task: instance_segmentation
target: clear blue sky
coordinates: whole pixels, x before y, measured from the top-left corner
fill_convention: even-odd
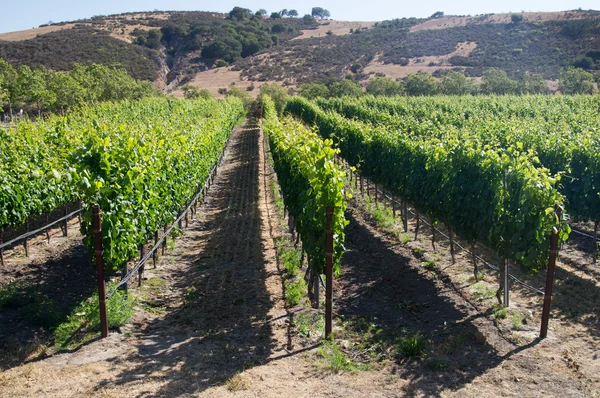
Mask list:
[[[599,0],[505,0],[501,2],[493,2],[477,0],[466,0],[450,2],[439,0],[413,1],[383,0],[350,1],[346,0],[316,0],[308,2],[304,1],[273,0],[203,1],[179,0],[46,0],[31,0],[12,2],[2,0],[0,4],[0,33],[28,29],[52,21],[57,22],[88,18],[94,15],[106,15],[133,11],[170,10],[193,10],[227,12],[236,5],[255,10],[263,8],[270,12],[284,9],[295,9],[302,15],[309,12],[314,5],[329,9],[334,20],[375,21],[405,17],[426,17],[439,10],[449,14],[457,15],[527,11],[560,11],[579,8],[586,9],[600,9]]]

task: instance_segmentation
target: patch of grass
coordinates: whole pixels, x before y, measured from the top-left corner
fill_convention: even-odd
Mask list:
[[[477,275],[478,280],[481,281],[485,280],[486,273],[484,269],[483,269],[479,271]]]
[[[495,319],[499,319],[502,320],[506,318],[508,314],[509,310],[508,308],[497,304],[493,306],[493,312]]]
[[[371,207],[371,212],[374,218],[379,225],[385,228],[389,229],[393,227],[395,223],[395,220],[390,210],[385,207],[381,206],[382,207],[374,207],[376,208]]]
[[[523,325],[523,320],[521,316],[518,312],[512,312],[512,329],[517,331],[522,329]]]
[[[405,356],[409,358],[423,355],[424,347],[424,341],[420,334],[415,334],[415,335],[407,337],[400,339],[399,344],[399,352]]]
[[[427,368],[432,371],[441,371],[448,368],[448,364],[447,363],[444,359],[440,358],[430,358],[427,362]]]
[[[68,316],[66,320],[56,328],[53,334],[54,345],[59,349],[70,349],[78,346],[91,339],[94,334],[100,329],[100,320],[98,294],[95,293],[90,299],[82,302]],[[135,298],[130,294],[127,298],[123,291],[119,289],[106,303],[109,329],[115,329],[127,323],[130,319],[134,312]]]
[[[65,316],[64,314],[57,311],[55,307],[55,303],[44,294],[38,290],[34,286],[19,281],[12,282],[0,288],[0,308],[11,308],[18,309],[21,314],[35,324],[50,329],[58,326]]]
[[[50,329],[57,327],[64,320],[65,316],[64,314],[56,310],[54,302],[44,295],[40,295],[36,301],[22,308],[22,312],[28,316],[37,324],[43,327]]]
[[[281,214],[285,213],[284,212],[285,205],[282,197],[280,193],[279,188],[276,182],[275,181],[271,181],[270,185],[272,193],[274,198],[275,204]]]
[[[364,317],[353,317],[343,323],[344,337],[351,341],[352,350],[360,357],[362,361],[371,362],[379,362],[384,359],[389,355],[392,342],[384,337],[384,329],[377,325],[376,318],[372,319]]]
[[[23,290],[29,288],[22,283],[16,282],[11,282],[6,285],[1,287],[0,288],[0,308],[8,308],[20,306],[21,301],[23,297]]]
[[[454,354],[460,351],[464,345],[469,339],[469,336],[463,333],[456,333],[458,334],[453,334],[448,337],[442,344],[442,349],[445,354],[450,355]]]
[[[151,289],[158,289],[163,286],[165,285],[166,281],[163,279],[156,277],[152,277],[154,278],[149,278],[148,280],[144,281],[144,287]]]
[[[324,316],[321,314],[312,313],[308,312],[303,312],[294,317],[293,324],[295,328],[298,335],[302,337],[308,338],[315,337],[319,337],[323,335],[324,325]]]
[[[286,283],[286,300],[290,306],[294,306],[298,304],[301,300],[306,290],[307,286],[306,282],[302,279],[298,279],[298,280],[294,282]]]
[[[183,301],[184,307],[188,307],[198,300],[200,294],[198,290],[197,290],[195,286],[190,286],[192,287],[187,287],[184,294]]]
[[[412,250],[412,251],[415,256],[420,257],[424,255],[425,254],[425,250],[421,248],[416,248]]]
[[[144,312],[145,311],[149,313],[158,315],[163,314],[166,312],[166,308],[164,304],[161,302],[153,300],[147,300],[143,305]]]
[[[297,275],[301,266],[300,259],[301,261],[301,255],[300,251],[296,249],[288,239],[282,237],[277,243],[277,252],[279,261],[285,269],[284,277],[288,279],[292,278]]]
[[[406,245],[410,242],[410,235],[409,235],[405,233],[402,236],[402,242],[405,246]]]
[[[472,293],[472,297],[477,300],[483,301],[484,300],[494,297],[496,293],[496,290],[492,287],[487,286],[484,282],[479,282],[473,285],[474,292]]]
[[[338,373],[342,371],[355,372],[362,369],[353,363],[351,359],[340,349],[334,340],[329,339],[324,341],[323,341],[318,350],[318,354],[321,360],[319,365],[323,368],[331,371],[334,373]]]
[[[421,263],[421,267],[422,267],[428,270],[431,270],[435,269],[436,261],[430,260]]]
[[[294,326],[298,335],[302,337],[311,337],[312,331],[312,319],[311,321],[312,315],[309,313],[301,313],[294,317]]]
[[[226,383],[227,389],[232,392],[247,390],[248,388],[248,383],[246,379],[241,375],[240,374],[236,374],[227,380]]]

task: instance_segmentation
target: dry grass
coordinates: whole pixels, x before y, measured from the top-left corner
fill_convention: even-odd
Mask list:
[[[195,87],[207,89],[215,98],[221,98],[224,96],[218,92],[220,88],[228,88],[233,84],[240,89],[244,90],[253,85],[255,88],[247,93],[256,98],[260,90],[260,86],[267,84],[276,83],[275,81],[255,82],[244,80],[241,76],[241,71],[235,71],[230,67],[222,67],[208,70],[197,73],[195,77],[191,81],[185,84]],[[180,86],[170,93],[172,95],[177,98],[183,98],[183,86]]]
[[[458,44],[456,50],[448,54],[440,56],[427,56],[409,59],[409,64],[405,66],[394,64],[385,64],[380,61],[380,55],[378,55],[365,67],[364,72],[367,74],[371,73],[373,75],[377,73],[382,73],[388,77],[393,78],[404,78],[410,74],[421,72],[433,73],[437,69],[451,69],[457,67],[449,64],[448,59],[453,56],[468,56],[478,45],[474,42],[463,42]]]
[[[511,15],[514,13],[505,13],[503,14],[495,14],[487,16],[474,16],[452,17],[447,17],[436,19],[432,19],[411,27],[410,31],[413,32],[424,30],[436,30],[469,25],[473,24],[494,23],[502,24],[511,22]],[[523,13],[515,11],[515,13],[522,14],[525,21],[531,22],[540,21],[579,19],[587,18],[586,12],[560,11],[562,12],[527,12]]]
[[[247,390],[249,388],[247,379],[243,376],[239,374],[233,376],[226,381],[227,389],[232,392]]]
[[[96,28],[100,28],[108,31],[112,37],[128,42],[132,42],[133,38],[130,34],[134,29],[138,28],[144,30],[149,30],[153,28],[143,24],[133,25],[124,25],[115,29],[114,25],[121,25],[121,21],[126,20],[134,20],[149,17],[156,19],[165,20],[170,17],[170,13],[137,13],[128,15],[105,17],[103,25],[92,25]],[[0,33],[0,40],[9,41],[20,41],[32,39],[39,35],[67,29],[71,29],[77,24],[73,23],[62,25],[57,25],[34,28],[26,30],[4,33]],[[78,22],[78,24],[88,25],[93,26],[85,22]]]
[[[20,31],[4,33],[0,34],[0,40],[9,41],[20,41],[32,39],[39,35],[41,35],[57,31],[74,28],[75,24],[67,24],[59,26],[58,25],[35,28]]]
[[[296,40],[314,37],[325,37],[330,30],[335,35],[341,36],[350,34],[350,29],[354,30],[364,28],[371,28],[375,22],[343,21],[334,21],[330,20],[320,22],[318,29],[305,30],[301,31],[301,35],[291,40]]]

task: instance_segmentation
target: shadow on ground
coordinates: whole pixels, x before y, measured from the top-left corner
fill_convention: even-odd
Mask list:
[[[65,319],[79,303],[91,297],[96,287],[94,271],[90,263],[87,249],[82,243],[69,248],[58,256],[44,261],[7,269],[6,274],[16,281],[16,290],[11,294],[11,298],[0,310],[0,369],[4,370],[21,364],[26,361],[37,359],[34,354],[41,347],[50,343],[51,330]]]
[[[203,213],[201,220],[192,224],[185,234],[175,257],[172,290],[182,292],[182,304],[168,310],[165,316],[149,323],[138,334],[137,352],[125,360],[133,365],[112,379],[103,381],[98,387],[139,384],[137,396],[178,396],[188,393],[198,393],[210,387],[224,384],[234,375],[248,368],[264,363],[275,349],[271,331],[272,325],[268,313],[272,305],[265,283],[266,277],[265,262],[262,253],[259,206],[258,155],[258,130],[246,130],[234,135],[216,181],[199,213]],[[143,385],[160,384],[157,391],[147,392]]]
[[[433,278],[416,271],[409,263],[415,259],[406,257],[394,249],[393,245],[376,236],[349,211],[347,215],[350,222],[346,232],[346,252],[342,260],[342,272],[335,299],[336,313],[341,319],[345,330],[369,340],[367,345],[385,351],[384,356],[393,358],[396,364],[392,372],[410,381],[405,392],[437,397],[441,391],[459,389],[487,370],[498,366],[506,357],[498,354],[473,322],[478,318],[488,316],[468,309],[462,300],[455,301],[440,292],[447,289]],[[423,342],[424,354],[408,358],[403,347],[414,336]]]

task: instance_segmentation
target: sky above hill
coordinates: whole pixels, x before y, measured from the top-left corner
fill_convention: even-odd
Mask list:
[[[355,21],[376,21],[406,17],[426,17],[437,11],[442,11],[446,14],[458,15],[529,11],[562,11],[580,8],[585,9],[600,9],[599,0],[507,0],[500,2],[483,2],[479,0],[463,0],[455,2],[436,0],[405,2],[390,0],[349,1],[345,0],[316,0],[312,2],[279,0],[223,0],[216,2],[212,1],[170,0],[110,0],[96,1],[66,0],[29,0],[24,3],[13,2],[0,8],[0,33],[29,29],[51,21],[57,22],[88,18],[95,15],[105,15],[136,11],[169,10],[192,10],[226,12],[235,6],[245,7],[255,11],[263,7],[269,12],[278,11],[284,8],[297,10],[301,16],[310,12],[314,5],[330,10],[332,19]]]

